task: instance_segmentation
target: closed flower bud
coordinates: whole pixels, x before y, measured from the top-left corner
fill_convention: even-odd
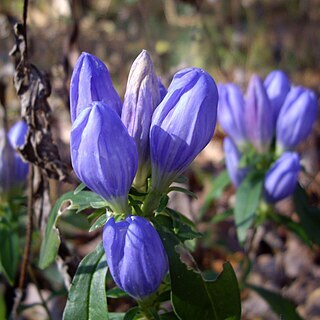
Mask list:
[[[245,103],[242,92],[238,86],[234,84],[230,83],[225,85],[218,85],[219,98],[218,109],[218,119],[219,123],[223,129],[232,139],[237,145],[240,148],[245,145],[247,139],[245,123],[244,118]]]
[[[162,101],[167,93],[167,90],[163,84],[159,76],[158,78],[158,83],[160,95],[160,101]]]
[[[1,196],[9,192],[14,185],[15,161],[14,162],[15,152],[12,147],[5,131],[2,127],[0,130],[0,190]]]
[[[264,184],[264,194],[267,201],[273,203],[281,200],[289,196],[293,193],[295,189],[297,184],[298,176],[300,169],[299,157],[297,153],[293,152],[285,152],[271,167],[266,174]]]
[[[246,129],[248,138],[252,144],[259,153],[264,153],[268,151],[269,147],[274,135],[273,110],[265,88],[261,79],[257,75],[253,75],[250,81],[247,93],[246,100],[245,117],[246,125]]]
[[[151,58],[147,51],[143,50],[134,62],[131,68],[129,75],[124,101],[121,118],[125,126],[127,127],[129,135],[134,139],[137,147],[139,159],[139,167],[134,182],[134,186],[138,189],[144,189],[147,179],[151,172],[150,159],[149,134],[150,126],[153,112],[160,101],[160,96],[157,77],[153,65]]]
[[[114,210],[118,212],[125,212],[127,209],[127,196],[137,169],[138,158],[136,146],[133,140],[128,133],[120,118],[115,111],[103,102],[94,102],[78,116],[73,124],[71,134],[71,156],[73,168],[79,179],[89,188],[111,203]]]
[[[291,84],[289,79],[283,71],[279,70],[274,70],[267,76],[264,82],[264,85],[267,91],[267,93],[273,109],[273,116],[274,126],[275,126],[280,110],[286,98],[286,97],[290,90]]]
[[[223,144],[224,152],[226,161],[226,165],[228,173],[232,182],[235,187],[238,187],[246,176],[248,172],[248,168],[240,168],[239,166],[241,158],[241,155],[236,146],[232,141],[231,139],[227,138],[225,138]]]
[[[160,238],[157,232],[148,220],[139,216],[129,216],[125,221],[115,222],[114,218],[109,219],[104,228],[103,235],[103,242],[107,263],[112,276],[117,286],[133,297],[140,300],[155,292],[158,288],[164,276],[168,270],[168,261],[167,256]]]
[[[83,52],[77,61],[71,78],[70,91],[71,121],[75,121],[76,117],[80,114],[82,110],[89,106],[93,101],[103,101],[115,110],[120,115],[122,106],[120,98],[114,88],[108,69],[102,61],[93,55]]]
[[[301,142],[306,139],[311,132],[312,128],[317,116],[317,100],[315,94],[310,90],[300,87],[293,87],[290,91],[279,114],[276,130],[276,136],[278,153],[280,153],[284,150],[289,150],[294,148]]]
[[[218,94],[215,82],[209,74],[202,70],[197,68],[191,68],[180,71],[175,75],[166,95],[164,99],[156,109],[153,115],[150,132],[150,140],[152,171],[152,187],[160,191],[165,191],[174,179],[182,173],[199,153],[209,142],[212,137],[215,128],[218,98]]]
[[[11,144],[14,149],[16,149],[24,145],[25,143],[25,139],[27,134],[28,128],[27,124],[23,121],[19,121],[11,127],[8,133],[8,137]],[[15,152],[15,157],[14,155],[15,161],[15,184],[18,185],[22,184],[26,181],[28,174],[29,168],[29,164],[23,160],[18,152]]]

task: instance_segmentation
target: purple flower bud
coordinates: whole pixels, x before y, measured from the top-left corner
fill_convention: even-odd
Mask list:
[[[241,159],[241,155],[236,146],[232,141],[231,139],[227,138],[225,138],[223,143],[224,153],[225,153],[226,165],[228,173],[232,182],[235,187],[238,187],[246,176],[248,172],[248,168],[240,168],[239,165]]]
[[[93,101],[103,101],[115,110],[120,115],[122,106],[120,98],[114,88],[107,68],[102,61],[93,55],[83,52],[77,61],[71,78],[70,91],[71,118],[72,123],[84,108],[88,107]]]
[[[160,95],[160,101],[162,101],[167,93],[167,90],[163,84],[159,76],[158,78],[158,83]]]
[[[271,167],[266,174],[264,184],[264,194],[267,201],[273,203],[281,200],[289,196],[293,193],[295,189],[297,184],[298,176],[300,169],[299,157],[297,153],[293,152],[285,152]]]
[[[280,112],[277,123],[276,131],[277,149],[281,151],[295,148],[299,143],[306,139],[311,132],[312,128],[317,116],[317,99],[314,93],[310,90],[299,86],[291,89]]]
[[[225,85],[218,85],[219,96],[218,113],[218,119],[219,123],[223,129],[233,140],[240,148],[246,143],[247,139],[246,129],[245,124],[244,117],[245,107],[245,103],[242,92],[238,86],[234,84],[230,83]]]
[[[246,99],[245,117],[246,125],[246,129],[248,138],[252,144],[258,152],[263,153],[267,151],[269,147],[274,135],[273,112],[272,107],[265,88],[261,79],[257,75],[253,75],[251,78],[248,89]]]
[[[168,270],[168,259],[159,235],[149,221],[142,217],[138,216],[129,216],[125,221],[115,222],[114,218],[109,219],[104,228],[103,235],[103,243],[107,262],[112,276],[117,286],[136,299],[141,299],[155,292],[158,288],[164,276]]]
[[[27,124],[23,121],[19,121],[11,127],[8,133],[8,137],[11,144],[14,149],[16,149],[24,145],[26,136],[27,134],[28,128]],[[15,176],[14,180],[16,185],[23,184],[26,180],[28,175],[29,169],[29,164],[23,160],[18,152],[15,152],[14,159],[15,157]]]
[[[15,152],[12,147],[5,131],[3,128],[0,128],[0,193],[3,194],[9,192],[14,185],[15,161],[14,162]]]
[[[267,91],[268,96],[270,100],[273,109],[274,127],[275,125],[281,108],[284,102],[286,97],[290,90],[291,84],[289,79],[283,71],[279,70],[274,70],[267,76],[264,82],[264,85]]]
[[[134,62],[130,70],[121,118],[125,126],[127,127],[129,135],[134,139],[137,147],[139,159],[139,167],[134,182],[134,186],[138,189],[142,189],[146,185],[146,181],[151,172],[149,138],[149,133],[152,116],[154,110],[160,101],[160,96],[157,77],[153,65],[151,58],[147,51],[143,50]]]
[[[71,157],[74,170],[80,180],[93,191],[101,196],[112,204],[114,210],[118,212],[125,212],[127,208],[127,196],[137,169],[138,158],[136,146],[133,140],[128,133],[120,118],[115,111],[103,102],[94,102],[78,116],[73,124],[71,134]]]
[[[209,142],[212,137],[215,128],[218,97],[217,89],[214,81],[210,75],[201,69],[193,68],[181,70],[175,75],[166,95],[164,99],[156,109],[153,115],[150,132],[150,140],[152,171],[152,187],[160,191],[165,191],[174,179],[184,171],[198,154]]]

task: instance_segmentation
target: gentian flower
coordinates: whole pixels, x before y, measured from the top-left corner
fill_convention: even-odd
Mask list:
[[[274,127],[275,125],[281,108],[286,98],[286,97],[290,90],[291,84],[290,80],[284,72],[280,70],[275,70],[269,73],[264,82],[265,87],[273,109],[273,115]]]
[[[160,95],[160,101],[162,101],[167,93],[167,90],[163,84],[159,76],[158,78],[158,84]]]
[[[8,193],[14,185],[15,162],[15,152],[11,145],[6,133],[4,129],[0,127],[0,189],[1,195]]]
[[[227,138],[225,138],[223,142],[223,146],[225,155],[226,165],[228,173],[232,182],[235,187],[238,187],[246,176],[249,170],[248,168],[243,168],[239,167],[240,162],[241,158],[241,154],[231,139]]]
[[[128,193],[137,170],[138,160],[137,148],[133,140],[129,135],[118,114],[110,107],[102,102],[93,102],[89,107],[83,110],[78,116],[73,124],[71,134],[71,157],[74,170],[80,180],[88,187],[106,200],[111,203],[113,209],[117,212],[126,212],[128,206],[127,201]]]
[[[159,235],[149,221],[142,217],[136,216],[130,216],[125,220],[116,223],[114,218],[109,219],[104,228],[103,235],[103,243],[110,272],[117,286],[136,299],[141,299],[155,292],[158,288],[164,276],[168,270],[168,259]]]
[[[264,184],[264,194],[267,201],[273,203],[281,200],[289,196],[293,193],[295,189],[297,184],[298,176],[300,170],[299,155],[294,152],[285,152],[271,167],[266,174]]]
[[[248,89],[246,99],[245,113],[246,129],[248,138],[252,144],[259,153],[264,153],[268,151],[269,147],[274,135],[273,112],[272,107],[265,88],[263,85],[262,81],[257,75],[253,75],[251,78]]]
[[[270,101],[267,94],[266,90],[263,85],[262,81],[257,75],[253,75],[251,78],[248,89],[246,99],[245,115],[246,129],[248,138],[252,144],[258,152],[263,153],[268,150],[274,134],[273,112]]]
[[[113,86],[111,78],[107,68],[101,60],[91,54],[83,52],[77,61],[71,78],[70,91],[70,103],[71,107],[70,110],[72,123],[85,107],[87,107],[94,101],[101,101],[106,103],[120,115],[122,104],[119,96]]]
[[[189,68],[178,72],[174,77],[168,89],[168,93],[156,109],[153,115],[150,131],[150,141],[152,172],[152,188],[164,193],[173,180],[185,170],[198,154],[209,142],[213,134],[216,122],[218,94],[215,82],[209,74],[202,70],[197,68]]]
[[[146,181],[151,173],[149,138],[149,133],[152,116],[154,110],[160,101],[160,96],[157,77],[153,65],[151,58],[147,51],[143,50],[134,62],[131,68],[129,75],[123,106],[121,118],[124,124],[127,128],[130,136],[134,139],[138,150],[139,162],[138,170],[134,182],[134,186],[139,190],[145,191]]]
[[[289,150],[294,148],[301,142],[306,139],[311,132],[312,128],[317,116],[317,99],[315,95],[311,90],[299,86],[291,89],[281,109],[278,119],[276,129],[276,140],[278,152],[280,153],[285,150]]]
[[[27,124],[23,121],[19,121],[13,125],[10,129],[8,133],[8,137],[12,147],[16,149],[24,145],[26,136],[27,134],[28,128]],[[20,185],[24,183],[26,181],[28,174],[29,168],[29,164],[23,160],[18,152],[15,152],[14,156],[15,160],[15,171],[14,180],[16,185]]]
[[[218,111],[218,119],[219,123],[223,129],[232,139],[237,145],[240,149],[246,144],[247,140],[246,128],[244,118],[245,107],[245,103],[242,92],[238,86],[232,83],[222,85],[218,85],[219,98]]]

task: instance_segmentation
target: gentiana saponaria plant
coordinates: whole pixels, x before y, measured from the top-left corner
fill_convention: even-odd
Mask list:
[[[17,150],[24,142],[28,128],[25,122],[19,121],[13,125],[7,134],[4,128],[0,128],[0,239],[1,243],[0,250],[0,271],[6,278],[10,285],[14,284],[16,279],[17,271],[22,255],[21,246],[24,242],[25,227],[26,201],[24,194],[29,167],[28,163],[23,161]]]
[[[219,123],[227,135],[223,143],[226,161],[226,165],[231,181],[237,190],[235,208],[234,210],[238,237],[241,243],[245,240],[247,230],[254,221],[258,224],[269,218],[279,221],[279,216],[276,217],[272,205],[279,201],[292,195],[297,190],[299,173],[302,168],[300,164],[300,157],[294,149],[309,136],[317,116],[317,98],[312,90],[299,86],[294,86],[283,71],[277,70],[270,73],[264,81],[257,75],[252,75],[245,98],[238,86],[232,83],[218,85],[220,95],[218,116]]]
[[[88,53],[82,53],[73,72],[70,89],[72,126],[70,144],[72,164],[75,173],[82,183],[77,189],[62,196],[51,212],[40,254],[40,267],[45,268],[54,261],[60,241],[55,224],[64,211],[80,211],[90,208],[94,212],[88,217],[92,224],[90,231],[103,227],[102,245],[83,259],[73,280],[64,313],[64,319],[105,319],[115,317],[119,319],[178,319],[240,319],[241,313],[239,291],[237,280],[230,264],[226,263],[220,276],[214,281],[207,281],[198,270],[194,270],[181,261],[179,253],[184,252],[191,257],[189,252],[184,246],[184,242],[202,236],[195,229],[195,225],[182,214],[167,207],[170,192],[176,190],[191,194],[188,190],[171,186],[183,173],[212,138],[216,124],[218,93],[215,81],[206,71],[194,67],[181,70],[175,74],[167,90],[157,76],[150,55],[144,49],[133,63],[129,75],[123,103],[114,88],[107,67],[96,57]],[[107,298],[115,297],[115,292],[120,296],[130,295],[138,304],[125,314],[108,312]],[[118,289],[107,287],[105,279],[108,269]],[[67,209],[59,209],[63,203],[69,203]]]

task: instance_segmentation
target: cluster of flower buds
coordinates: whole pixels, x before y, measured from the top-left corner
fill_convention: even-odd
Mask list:
[[[25,183],[28,173],[29,167],[28,163],[24,162],[16,150],[19,147],[23,145],[27,132],[28,128],[26,123],[22,121],[19,121],[11,128],[7,134],[4,128],[0,128],[0,192],[2,197],[6,195],[15,189],[21,187]]]
[[[299,86],[293,86],[284,72],[277,70],[268,75],[264,82],[255,74],[251,78],[245,99],[239,87],[232,83],[219,86],[219,123],[228,136],[224,142],[227,169],[234,185],[238,187],[246,176],[254,168],[250,164],[242,165],[241,160],[244,155],[253,150],[262,160],[264,155],[272,159],[265,168],[264,194],[267,201],[273,203],[286,198],[294,192],[300,170],[299,155],[293,151],[298,144],[307,138],[311,131],[317,115],[317,100],[315,94],[309,89]]]
[[[149,205],[155,200],[152,195],[160,195],[167,192],[171,183],[186,169],[201,150],[205,147],[212,137],[216,123],[218,96],[217,88],[211,76],[203,70],[196,68],[185,69],[176,73],[167,91],[156,75],[152,61],[147,51],[143,50],[134,62],[130,71],[123,103],[114,88],[107,67],[99,59],[88,53],[82,53],[74,69],[70,87],[72,128],[71,135],[71,155],[73,168],[79,179],[90,189],[98,194],[108,202],[115,216],[120,213],[126,216],[125,221],[112,217],[107,221],[103,233],[103,242],[110,271],[117,285],[135,298],[141,299],[156,291],[168,269],[167,256],[159,236],[150,221],[143,217],[135,209],[134,216],[128,201],[128,194],[132,186],[138,191],[146,194],[146,198],[141,210],[144,216],[151,217],[158,204]]]

